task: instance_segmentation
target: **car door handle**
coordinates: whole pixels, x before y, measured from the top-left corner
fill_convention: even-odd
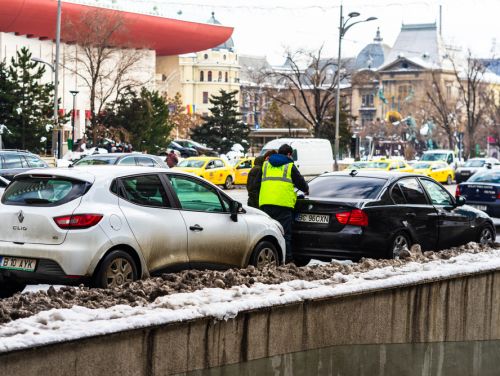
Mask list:
[[[192,231],[198,232],[196,231],[203,231],[203,227],[199,226],[201,225],[195,224],[197,225],[191,226],[188,228]]]
[[[416,213],[410,212],[409,212],[404,215],[408,218],[414,218],[416,217]]]

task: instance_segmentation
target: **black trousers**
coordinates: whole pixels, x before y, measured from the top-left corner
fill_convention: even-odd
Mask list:
[[[285,262],[290,262],[292,259],[292,246],[291,248],[292,231],[293,209],[286,207],[271,205],[264,205],[259,208],[263,211],[281,224],[285,232],[284,236],[286,244]]]

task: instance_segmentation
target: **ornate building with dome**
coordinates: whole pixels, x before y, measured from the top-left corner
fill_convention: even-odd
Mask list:
[[[219,94],[220,90],[231,91],[240,89],[240,67],[233,40],[229,38],[223,43],[213,48],[203,51],[175,56],[157,57],[156,76],[157,90],[170,97],[174,97],[176,93],[180,93],[185,106],[194,114],[203,116],[208,114],[211,105],[209,101],[210,96]],[[221,25],[213,12],[207,24]]]

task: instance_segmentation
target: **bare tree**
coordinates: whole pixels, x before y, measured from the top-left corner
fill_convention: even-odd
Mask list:
[[[316,136],[320,133],[325,121],[332,116],[335,100],[335,89],[337,82],[337,76],[340,72],[341,81],[347,77],[347,71],[342,67],[338,67],[335,59],[322,57],[322,48],[316,51],[299,50],[294,52],[287,51],[285,67],[266,72],[266,76],[271,78],[274,82],[273,89],[268,91],[268,96],[283,105],[292,107],[296,113],[310,125]]]
[[[433,70],[431,73],[431,78],[429,83],[426,88],[426,96],[431,106],[431,110],[430,113],[434,121],[444,132],[448,141],[449,148],[454,149],[454,134],[456,130],[457,106],[459,103],[451,97],[451,86],[446,88],[446,84],[443,81],[440,72]]]
[[[118,11],[110,15],[98,9],[92,9],[82,14],[78,22],[74,23],[68,22],[63,25],[63,34],[64,40],[70,43],[75,40],[74,48],[68,48],[65,58],[67,68],[82,79],[89,90],[91,115],[90,128],[85,131],[90,134],[94,142],[96,142],[100,132],[97,115],[103,110],[107,102],[117,99],[125,90],[146,84],[136,79],[140,61],[145,57],[145,51],[127,47],[124,42],[127,31],[124,20]]]
[[[466,155],[472,156],[474,151],[474,147],[476,143],[476,133],[483,117],[488,108],[481,100],[482,93],[486,90],[488,85],[484,78],[485,68],[481,61],[473,57],[470,50],[468,53],[466,66],[462,69],[456,65],[453,59],[451,59],[455,76],[459,86],[460,98],[464,106],[466,117],[466,132],[468,140],[466,152]]]

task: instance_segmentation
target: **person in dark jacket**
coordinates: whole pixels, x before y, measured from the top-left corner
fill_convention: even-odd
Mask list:
[[[166,162],[169,168],[172,168],[178,165],[178,159],[174,151],[173,150],[169,150],[171,151],[167,154],[166,161]]]
[[[284,236],[286,244],[286,252],[285,263],[292,262],[292,249],[291,245],[293,212],[297,198],[295,192],[295,188],[308,195],[309,186],[293,162],[292,156],[293,150],[290,145],[284,144],[279,149],[277,154],[270,156],[269,160],[263,163],[260,192],[259,197],[259,207],[271,217],[279,222],[282,226],[284,230]]]
[[[255,158],[254,165],[250,171],[248,175],[246,187],[248,192],[248,200],[247,204],[252,207],[259,208],[259,197],[261,182],[262,170],[262,166],[264,162],[268,160],[270,156],[277,153],[275,150],[268,150],[264,155]]]

